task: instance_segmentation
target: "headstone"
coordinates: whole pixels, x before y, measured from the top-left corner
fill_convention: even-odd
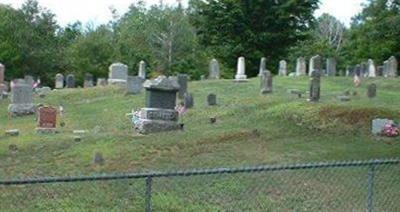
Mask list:
[[[4,74],[5,76],[5,66],[4,65],[0,63],[0,84],[4,83],[5,79]]]
[[[9,113],[13,116],[27,115],[35,113],[35,107],[33,101],[33,90],[32,86],[26,83],[25,80],[16,80],[14,85],[12,86],[11,97],[11,103],[8,108]]]
[[[39,133],[54,133],[56,132],[57,116],[57,109],[53,107],[40,107],[38,110],[38,125],[36,129],[36,132]]]
[[[140,93],[143,87],[143,78],[142,78],[139,76],[128,76],[127,85],[127,94],[136,94]]]
[[[189,93],[185,93],[184,98],[184,104],[185,108],[190,109],[188,108],[193,108],[194,104],[194,102],[193,95]]]
[[[206,79],[205,75],[201,75],[200,78],[201,81],[205,81]]]
[[[309,70],[309,76],[311,76],[312,72],[315,70],[321,73],[318,74],[321,76],[322,63],[322,59],[321,56],[317,55],[315,56],[310,59]]]
[[[210,93],[207,97],[207,105],[209,106],[213,106],[217,105],[217,97],[216,95],[211,93],[211,95]]]
[[[279,75],[282,76],[287,76],[287,62],[285,60],[281,60],[279,63]]]
[[[383,75],[384,77],[388,77],[389,69],[389,62],[387,59],[385,62],[384,60],[383,67]]]
[[[144,134],[155,133],[165,131],[170,131],[177,130],[181,129],[181,125],[178,122],[178,113],[175,109],[176,103],[176,96],[179,89],[179,85],[175,78],[168,78],[164,76],[160,76],[154,80],[148,80],[144,83],[144,87],[146,90],[146,107],[141,109],[139,113],[139,120],[135,125],[135,129],[140,133]]]
[[[107,86],[108,83],[106,78],[98,78],[97,81],[96,85],[99,86]]]
[[[84,84],[84,88],[89,88],[94,86],[93,79],[93,75],[89,73],[88,73],[86,74],[85,75]]]
[[[62,74],[58,73],[59,74],[56,74],[55,84],[55,88],[58,89],[63,89],[64,87],[64,76]]]
[[[361,63],[361,73],[360,77],[367,77],[368,75],[368,65],[365,63]]]
[[[215,58],[211,60],[209,66],[209,74],[208,79],[214,80],[216,79],[220,79],[220,70],[218,61]]]
[[[141,79],[145,80],[146,78],[146,63],[144,61],[140,61],[139,66],[139,70],[138,75]]]
[[[306,72],[306,62],[304,57],[301,57],[297,59],[296,68],[296,76],[302,76],[307,75]]]
[[[177,77],[178,83],[180,87],[179,88],[178,96],[181,100],[183,98],[185,93],[187,92],[188,82],[188,75],[186,74],[178,74]]]
[[[368,85],[368,89],[367,94],[368,98],[372,98],[376,97],[377,89],[377,88],[376,84],[372,83],[373,84]]]
[[[12,129],[10,130],[6,130],[5,134],[8,136],[19,136],[20,132],[18,129]]]
[[[317,70],[313,70],[311,74],[310,85],[310,94],[309,101],[312,102],[318,102],[320,98],[320,88],[321,76],[321,72]]]
[[[5,98],[6,92],[7,94],[8,89],[5,83],[5,76],[4,78],[5,72],[5,67],[4,65],[0,63],[0,100],[4,98]]]
[[[245,67],[245,59],[244,57],[240,57],[238,58],[237,67],[237,74],[235,76],[235,82],[243,82],[247,81],[247,77],[245,70],[246,70]]]
[[[355,72],[354,76],[362,77],[360,76],[362,76],[361,65],[357,64],[359,65],[356,65],[354,72]]]
[[[266,71],[266,58],[264,57],[262,57],[260,63],[259,72],[258,76],[261,76],[264,71]]]
[[[377,69],[376,75],[379,76],[384,76],[384,67],[382,66],[378,66]]]
[[[391,56],[388,61],[388,66],[387,77],[397,77],[398,75],[398,63],[397,59],[393,56]]]
[[[75,88],[75,79],[74,75],[70,74],[68,76],[67,74],[66,81],[66,87],[69,88]]]
[[[329,76],[336,76],[337,68],[336,70],[337,63],[335,58],[328,58],[326,64],[326,75]]]
[[[272,93],[273,89],[273,84],[272,86],[273,80],[271,72],[266,70],[267,71],[263,71],[261,77],[260,81],[261,81],[260,85],[261,89],[261,94],[267,94]]]
[[[128,66],[124,64],[120,63],[113,63],[109,68],[109,74],[108,83],[111,85],[118,85],[125,86],[127,81],[128,73]]]
[[[27,75],[25,75],[24,79],[27,84],[33,87],[33,86],[35,82],[33,76]]]
[[[373,60],[371,59],[369,59],[368,62],[368,77],[375,77],[377,76],[376,72],[376,68]]]
[[[40,88],[36,88],[35,91],[39,96],[43,98],[48,95],[51,91],[51,88],[49,87],[42,87]]]
[[[345,76],[348,77],[353,77],[355,73],[354,74],[355,70],[354,67],[350,66],[348,66],[347,65],[346,70]]]
[[[96,165],[104,165],[105,161],[105,160],[102,153],[96,152],[93,158],[93,163]]]
[[[386,124],[387,125],[392,125],[395,123],[391,120],[387,119],[375,119],[373,120],[372,121],[372,129],[371,131],[373,135],[380,135],[382,132]]]

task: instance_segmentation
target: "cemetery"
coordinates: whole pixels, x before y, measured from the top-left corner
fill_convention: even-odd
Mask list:
[[[98,59],[89,58],[77,66],[66,66],[48,73],[23,70],[0,55],[0,211],[78,211],[82,210],[117,211],[299,211],[373,211],[399,211],[400,171],[400,70],[398,66],[398,52],[377,57],[355,56],[348,52],[339,56],[322,50],[326,47],[315,46],[302,52],[302,46],[288,48],[289,52],[278,56],[244,50],[246,45],[206,52],[204,59],[185,52],[163,58],[149,57],[181,50],[172,48],[172,40],[154,46],[170,47],[163,53],[140,49],[141,53],[132,53],[130,47],[122,45],[118,47],[121,52],[107,54],[95,45],[90,51],[99,51],[99,55],[111,57],[92,67],[87,64]],[[140,36],[129,37],[117,37],[128,43]],[[217,55],[227,50],[232,51],[240,49],[240,53]],[[163,36],[147,38],[167,39]],[[345,61],[343,55],[353,57]],[[67,61],[75,63],[79,57]]]

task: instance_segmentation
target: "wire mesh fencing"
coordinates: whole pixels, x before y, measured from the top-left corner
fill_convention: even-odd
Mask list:
[[[396,159],[383,160],[280,165],[236,168],[202,169],[185,171],[138,173],[118,175],[110,175],[75,177],[8,180],[0,181],[0,211],[153,211],[400,211],[400,160]]]

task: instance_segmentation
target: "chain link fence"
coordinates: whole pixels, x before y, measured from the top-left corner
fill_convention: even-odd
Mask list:
[[[0,181],[0,211],[400,211],[400,159],[383,160],[321,163],[282,165],[236,168],[203,169],[197,170],[170,172],[159,172],[77,177],[8,180]]]

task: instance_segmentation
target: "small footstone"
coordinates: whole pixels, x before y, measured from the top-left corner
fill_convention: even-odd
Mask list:
[[[96,152],[93,159],[93,163],[99,165],[103,165],[105,161],[103,155],[101,153],[97,152],[97,154]]]
[[[215,124],[217,120],[217,118],[215,117],[211,117],[210,119],[210,123],[213,124]]]
[[[6,133],[7,136],[19,136],[19,130],[17,129],[13,129],[11,130],[7,130]]]
[[[75,142],[79,142],[82,141],[82,137],[80,136],[74,136],[74,140]]]
[[[348,96],[338,96],[337,99],[343,102],[345,102],[350,101],[350,97]]]
[[[9,149],[11,152],[15,152],[18,151],[18,148],[16,144],[11,144],[10,146],[9,144]]]

